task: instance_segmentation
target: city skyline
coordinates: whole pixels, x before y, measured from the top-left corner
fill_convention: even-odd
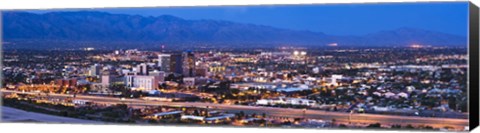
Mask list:
[[[5,84],[1,91],[6,95],[2,97],[7,107],[22,108],[36,112],[48,108],[47,114],[78,118],[68,121],[75,122],[89,122],[80,120],[111,121],[144,124],[199,124],[270,127],[266,125],[311,128],[393,128],[431,130],[464,130],[467,124],[466,71],[468,69],[466,52],[466,48],[425,47],[395,48],[344,49],[307,50],[291,47],[276,50],[236,51],[197,51],[171,52],[143,51],[135,49],[108,51],[97,51],[93,49],[82,51],[6,51],[4,63]],[[26,118],[9,115],[7,121],[18,121]],[[48,118],[37,118],[33,114],[32,119],[43,121]],[[49,118],[65,122],[67,118]],[[65,110],[66,114],[56,112],[55,110]]]
[[[382,129],[440,131],[469,131],[469,113],[470,61],[471,55],[466,35],[458,35],[466,30],[466,2],[447,3],[328,5],[304,5],[248,6],[151,8],[139,9],[95,9],[78,11],[74,10],[14,11],[2,12],[4,40],[2,62],[3,81],[0,90],[2,94],[2,122],[25,122],[102,123],[152,125],[190,125],[301,128]],[[326,34],[333,29],[344,35]],[[168,11],[173,15],[157,15]],[[377,31],[390,28],[394,30]],[[182,14],[189,11],[192,15]]]

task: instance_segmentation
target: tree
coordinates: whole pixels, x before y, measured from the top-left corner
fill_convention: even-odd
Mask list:
[[[200,114],[198,110],[196,108],[193,113],[194,116],[199,116]]]
[[[430,130],[434,128],[431,126],[425,126],[424,129],[430,129]]]
[[[174,81],[175,79],[175,78],[174,74],[169,74],[166,78],[165,76],[165,81]]]
[[[154,124],[152,123],[158,123],[158,121],[153,119],[150,119],[146,122]]]
[[[414,129],[414,128],[411,124],[407,124],[409,125],[405,126],[406,129]]]
[[[246,114],[242,111],[240,111],[239,115],[242,119],[245,115]]]
[[[331,122],[332,120],[332,126],[336,125],[336,119],[332,119]]]
[[[368,128],[380,128],[381,126],[381,124],[379,123],[374,123],[376,124],[371,124],[366,127]]]
[[[391,128],[396,129],[402,128],[401,127],[401,125],[392,125]]]

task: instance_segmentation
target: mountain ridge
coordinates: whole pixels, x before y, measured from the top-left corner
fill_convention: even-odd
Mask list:
[[[266,47],[275,47],[284,45],[293,46],[326,46],[331,43],[337,43],[341,46],[407,46],[413,44],[417,44],[437,46],[459,46],[466,45],[466,37],[444,33],[413,28],[401,28],[393,30],[385,30],[361,36],[338,36],[330,35],[320,32],[293,30],[285,29],[262,25],[239,23],[229,21],[204,19],[200,20],[189,20],[170,15],[148,16],[117,14],[113,14],[105,12],[89,11],[61,12],[52,12],[40,14],[25,12],[8,11],[2,13],[3,19],[2,27],[4,41],[16,44],[15,46],[20,46],[35,42],[41,44],[39,47],[83,47],[87,46],[96,47],[104,46],[106,44],[130,47],[134,46],[141,47],[157,47],[161,44],[166,44],[174,46],[181,45],[185,47],[210,44],[211,46],[252,47],[259,45]],[[85,43],[89,45],[73,45],[73,44]]]

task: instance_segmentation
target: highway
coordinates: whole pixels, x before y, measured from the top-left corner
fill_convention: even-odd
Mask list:
[[[200,107],[204,108],[208,106],[209,108],[231,112],[236,112],[243,111],[246,113],[253,113],[260,114],[265,113],[269,117],[305,118],[310,119],[317,119],[330,120],[335,119],[339,123],[349,123],[347,122],[368,124],[375,123],[380,123],[383,125],[387,124],[416,125],[426,125],[438,128],[442,128],[447,126],[462,130],[466,126],[468,126],[468,119],[439,118],[429,117],[407,116],[386,115],[372,114],[361,114],[353,113],[353,114],[341,112],[331,112],[316,110],[293,109],[289,108],[280,108],[256,106],[233,105],[195,102],[171,102],[149,101],[138,99],[130,99],[128,98],[124,99],[109,97],[94,96],[80,95],[76,95],[75,99],[82,100],[89,100],[93,102],[107,104],[117,104],[121,103],[136,106],[158,106],[162,105],[169,106],[194,107]],[[13,93],[20,93],[38,95],[38,92],[22,92],[7,90],[2,90],[2,93],[6,94]],[[52,98],[62,98],[73,97],[73,95],[63,94],[48,94]]]

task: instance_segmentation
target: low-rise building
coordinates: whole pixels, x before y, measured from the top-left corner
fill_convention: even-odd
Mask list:
[[[138,75],[127,75],[129,76],[125,76],[125,85],[131,89],[134,90],[146,91],[157,90],[159,86],[159,81],[158,76],[154,76]]]
[[[317,103],[313,100],[304,99],[300,98],[287,98],[279,97],[281,98],[269,99],[263,99],[257,100],[256,104],[259,105],[297,105],[312,106],[316,104]]]

